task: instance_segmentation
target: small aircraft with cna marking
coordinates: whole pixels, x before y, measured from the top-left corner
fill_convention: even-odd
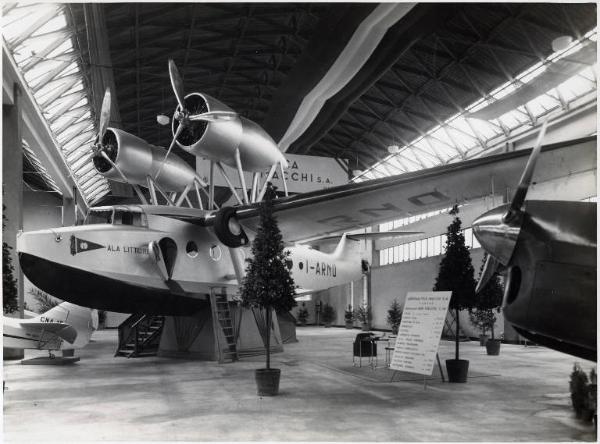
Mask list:
[[[204,93],[183,94],[183,84],[174,63],[169,61],[169,73],[178,104],[172,119],[173,140],[166,151],[121,130],[108,127],[110,96],[108,90],[103,103],[93,160],[95,168],[108,178],[130,184],[140,199],[140,204],[90,208],[83,225],[23,233],[18,236],[17,246],[22,270],[34,285],[51,294],[74,303],[117,312],[177,315],[186,315],[206,307],[211,288],[224,288],[230,294],[236,293],[250,252],[249,245],[259,224],[259,208],[269,182],[278,168],[282,174],[287,164],[277,145],[260,126],[240,116],[224,104]],[[356,237],[345,232],[482,198],[497,190],[509,189],[517,183],[531,150],[518,150],[409,173],[289,196],[284,180],[283,195],[273,201],[273,210],[290,256],[288,264],[297,285],[304,291],[318,291],[356,280],[361,277],[364,257]],[[595,169],[595,139],[587,138],[541,148],[537,181],[542,182]],[[198,161],[210,161],[210,177],[207,183],[189,165],[172,152],[175,145],[196,156]],[[220,206],[215,198],[214,176],[221,173],[236,204]],[[337,234],[340,239],[332,254],[299,244],[308,239],[318,239]],[[238,180],[225,174],[224,164],[236,168]],[[253,172],[251,184],[245,184],[244,171]],[[391,233],[365,233],[366,237],[377,238]]]
[[[63,302],[40,315],[27,319],[20,319],[3,316],[3,348],[48,350],[52,357],[52,351],[69,350],[81,348],[88,344],[92,334],[98,327],[98,315],[97,310],[79,306],[68,302]]]

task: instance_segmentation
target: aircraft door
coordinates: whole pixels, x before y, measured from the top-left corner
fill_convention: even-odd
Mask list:
[[[177,256],[177,246],[174,240],[170,238],[166,237],[159,240],[159,245],[164,261],[166,269],[169,278],[171,280]]]
[[[171,279],[172,277],[174,267],[177,256],[177,245],[173,239],[166,237],[157,242],[155,241],[149,243],[149,248],[151,255],[155,262],[158,270],[163,280],[167,281]]]

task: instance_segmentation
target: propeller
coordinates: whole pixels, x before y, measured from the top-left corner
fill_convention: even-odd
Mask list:
[[[107,129],[110,118],[111,104],[111,95],[110,90],[107,86],[101,108],[98,137],[98,141],[101,142]]]
[[[475,290],[476,293],[478,293],[483,289],[496,273],[500,264],[497,259],[496,259],[488,253],[485,263]]]
[[[210,122],[223,121],[231,120],[237,117],[237,113],[229,111],[210,111],[212,112],[207,112],[190,116],[188,117],[190,121],[206,121]]]
[[[172,141],[154,178],[156,180],[161,172],[165,163],[173,148],[178,138],[184,129],[190,127],[193,122],[215,122],[231,120],[237,118],[237,113],[229,111],[211,111],[195,114],[190,114],[190,110],[186,108],[184,89],[184,84],[179,71],[173,59],[168,59],[168,65],[169,75],[174,94],[178,102],[178,106],[172,119],[178,122]]]
[[[546,119],[542,125],[542,126],[534,147],[522,175],[517,189],[505,217],[507,221],[511,219],[516,214],[520,212],[526,197],[533,175],[538,158],[541,151],[542,142],[545,135],[548,122]]]
[[[111,93],[109,88],[107,86],[101,106],[100,116],[98,126],[98,133],[94,143],[92,146],[93,160],[96,166],[101,172],[109,170],[113,160],[115,160],[117,151],[116,146],[116,142],[113,137],[105,138],[111,113]],[[108,157],[110,161],[108,164],[103,161]]]
[[[172,87],[182,113],[185,109],[184,92],[184,88],[183,81],[175,63],[173,59],[169,59],[168,64],[169,74]]]
[[[498,270],[500,265],[507,266],[513,254],[520,233],[523,220],[523,205],[530,186],[537,161],[541,152],[542,142],[546,132],[548,119],[542,125],[538,136],[520,180],[518,187],[509,205],[496,208],[482,215],[473,222],[473,230],[477,238],[488,254],[483,270],[476,288],[477,293],[483,289]]]

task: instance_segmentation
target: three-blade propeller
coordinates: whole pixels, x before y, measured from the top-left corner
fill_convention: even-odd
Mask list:
[[[161,172],[164,165],[182,131],[193,122],[203,121],[208,122],[214,122],[231,120],[237,117],[237,113],[226,111],[212,111],[196,114],[190,114],[190,110],[186,108],[183,80],[177,67],[173,59],[169,59],[168,63],[168,67],[171,84],[178,103],[178,106],[173,116],[173,120],[178,122],[172,141],[154,178],[156,180]]]
[[[546,119],[543,124],[516,191],[511,202],[506,211],[502,213],[497,210],[493,210],[481,216],[473,222],[473,228],[478,239],[488,254],[483,270],[476,288],[477,293],[483,289],[498,270],[500,265],[507,266],[514,251],[521,228],[523,217],[523,207],[532,179],[536,163],[539,157],[548,122]]]

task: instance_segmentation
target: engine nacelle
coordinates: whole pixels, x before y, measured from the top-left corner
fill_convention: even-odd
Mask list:
[[[128,183],[147,186],[147,176],[154,178],[160,167],[166,154],[166,150],[149,144],[140,138],[121,130],[113,128],[108,128],[102,140],[105,152],[127,179]],[[172,152],[167,159],[156,181],[164,192],[180,192],[188,185],[192,183],[195,177],[195,172],[193,168]],[[123,182],[123,178],[107,160],[98,154],[93,159],[94,166],[99,173],[108,178],[116,181]]]
[[[177,137],[177,144],[183,149],[197,156],[207,158],[214,161],[218,161],[235,168],[235,151],[239,148],[242,167],[244,171],[263,171],[276,163],[281,163],[287,168],[287,163],[282,153],[271,137],[257,123],[240,116],[214,121],[190,121]],[[191,115],[215,111],[224,111],[233,113],[233,110],[216,99],[205,94],[193,93],[185,96],[185,107]],[[173,118],[172,129],[174,134],[181,122]]]

